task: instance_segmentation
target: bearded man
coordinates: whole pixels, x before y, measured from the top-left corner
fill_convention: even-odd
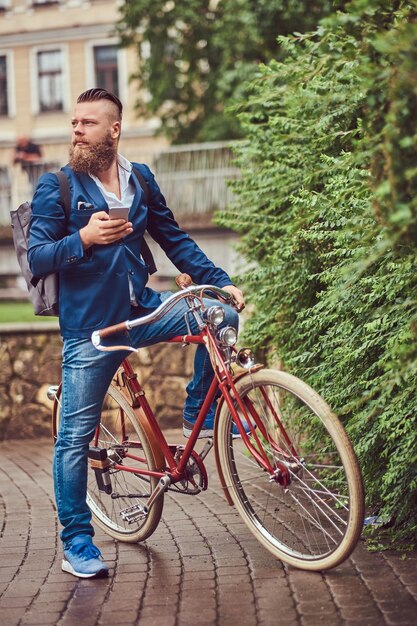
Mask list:
[[[92,540],[94,534],[90,511],[86,503],[88,447],[99,421],[104,395],[127,351],[97,352],[89,339],[94,330],[150,313],[170,294],[157,292],[147,286],[148,268],[141,256],[146,228],[180,272],[189,274],[196,283],[213,284],[231,293],[243,309],[243,295],[224,271],[213,264],[191,238],[178,226],[149,168],[144,164],[131,163],[118,152],[123,106],[115,95],[101,89],[90,89],[78,97],[72,120],[72,140],[69,165],[62,168],[68,179],[71,192],[71,212],[68,221],[61,205],[58,178],[50,172],[40,178],[32,203],[32,217],[28,255],[29,265],[35,277],[59,271],[59,321],[63,341],[61,413],[59,434],[54,449],[53,474],[58,517],[63,527],[61,532],[64,554],[62,569],[78,577],[106,576],[109,570]],[[196,350],[193,379],[188,385],[183,420],[184,435],[189,435],[213,376],[210,360],[204,345]],[[186,306],[182,301],[159,321],[130,331],[129,344],[139,347],[188,333],[184,317]],[[109,208],[129,207],[128,220],[109,218]],[[209,436],[213,433],[214,405],[200,435]],[[237,326],[237,313],[225,305],[226,315],[223,324]],[[149,189],[148,202],[133,169],[140,171]],[[121,344],[120,337],[115,337],[116,346]]]

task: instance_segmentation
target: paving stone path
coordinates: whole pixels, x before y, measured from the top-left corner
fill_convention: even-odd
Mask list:
[[[61,571],[61,555],[52,489],[51,468],[52,443],[45,440],[27,440],[0,443],[0,625],[119,626],[311,626],[342,625],[379,626],[383,625],[412,626],[417,623],[417,551],[405,559],[398,553],[369,553],[360,544],[348,562],[325,574],[300,571],[285,566],[274,558],[257,542],[222,496],[211,453],[207,459],[210,486],[208,491],[197,496],[166,496],[163,519],[153,536],[143,544],[122,544],[98,530],[95,540],[111,568],[109,579],[79,580]],[[182,441],[177,435],[172,441]]]

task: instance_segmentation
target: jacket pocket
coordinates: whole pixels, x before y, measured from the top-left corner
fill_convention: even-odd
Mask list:
[[[81,271],[82,266],[77,266],[77,270],[71,273],[65,273],[65,277],[61,276],[62,280],[60,288],[60,315],[65,322],[65,327],[72,331],[92,330],[103,324],[104,316],[104,303],[102,302],[103,276],[102,272]]]

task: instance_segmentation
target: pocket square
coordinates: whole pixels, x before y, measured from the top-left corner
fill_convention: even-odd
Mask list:
[[[77,207],[77,209],[81,211],[86,210],[90,210],[94,208],[94,205],[89,203],[83,202],[78,202]]]

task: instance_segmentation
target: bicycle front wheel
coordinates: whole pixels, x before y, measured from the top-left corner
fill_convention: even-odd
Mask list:
[[[93,440],[90,445],[107,450],[107,456],[110,460],[110,478],[112,490],[110,494],[100,491],[94,470],[89,462],[87,489],[87,502],[95,522],[101,529],[114,538],[126,542],[136,542],[145,540],[154,532],[161,518],[163,507],[163,495],[155,501],[149,512],[141,517],[141,510],[158,482],[158,478],[139,473],[143,471],[156,471],[155,455],[148,437],[131,406],[123,394],[115,385],[110,384],[103,403],[98,438]],[[58,433],[60,413],[59,397],[53,413],[53,434]]]
[[[219,416],[217,439],[218,451],[225,482],[233,501],[248,527],[262,544],[279,559],[296,567],[308,570],[325,570],[336,566],[346,559],[354,548],[360,536],[364,513],[364,496],[361,476],[357,460],[350,442],[342,426],[323,399],[307,385],[288,373],[271,370],[261,370],[244,377],[235,384],[254,429],[248,437],[253,447],[251,452],[241,438],[232,436],[233,417],[225,402]]]

